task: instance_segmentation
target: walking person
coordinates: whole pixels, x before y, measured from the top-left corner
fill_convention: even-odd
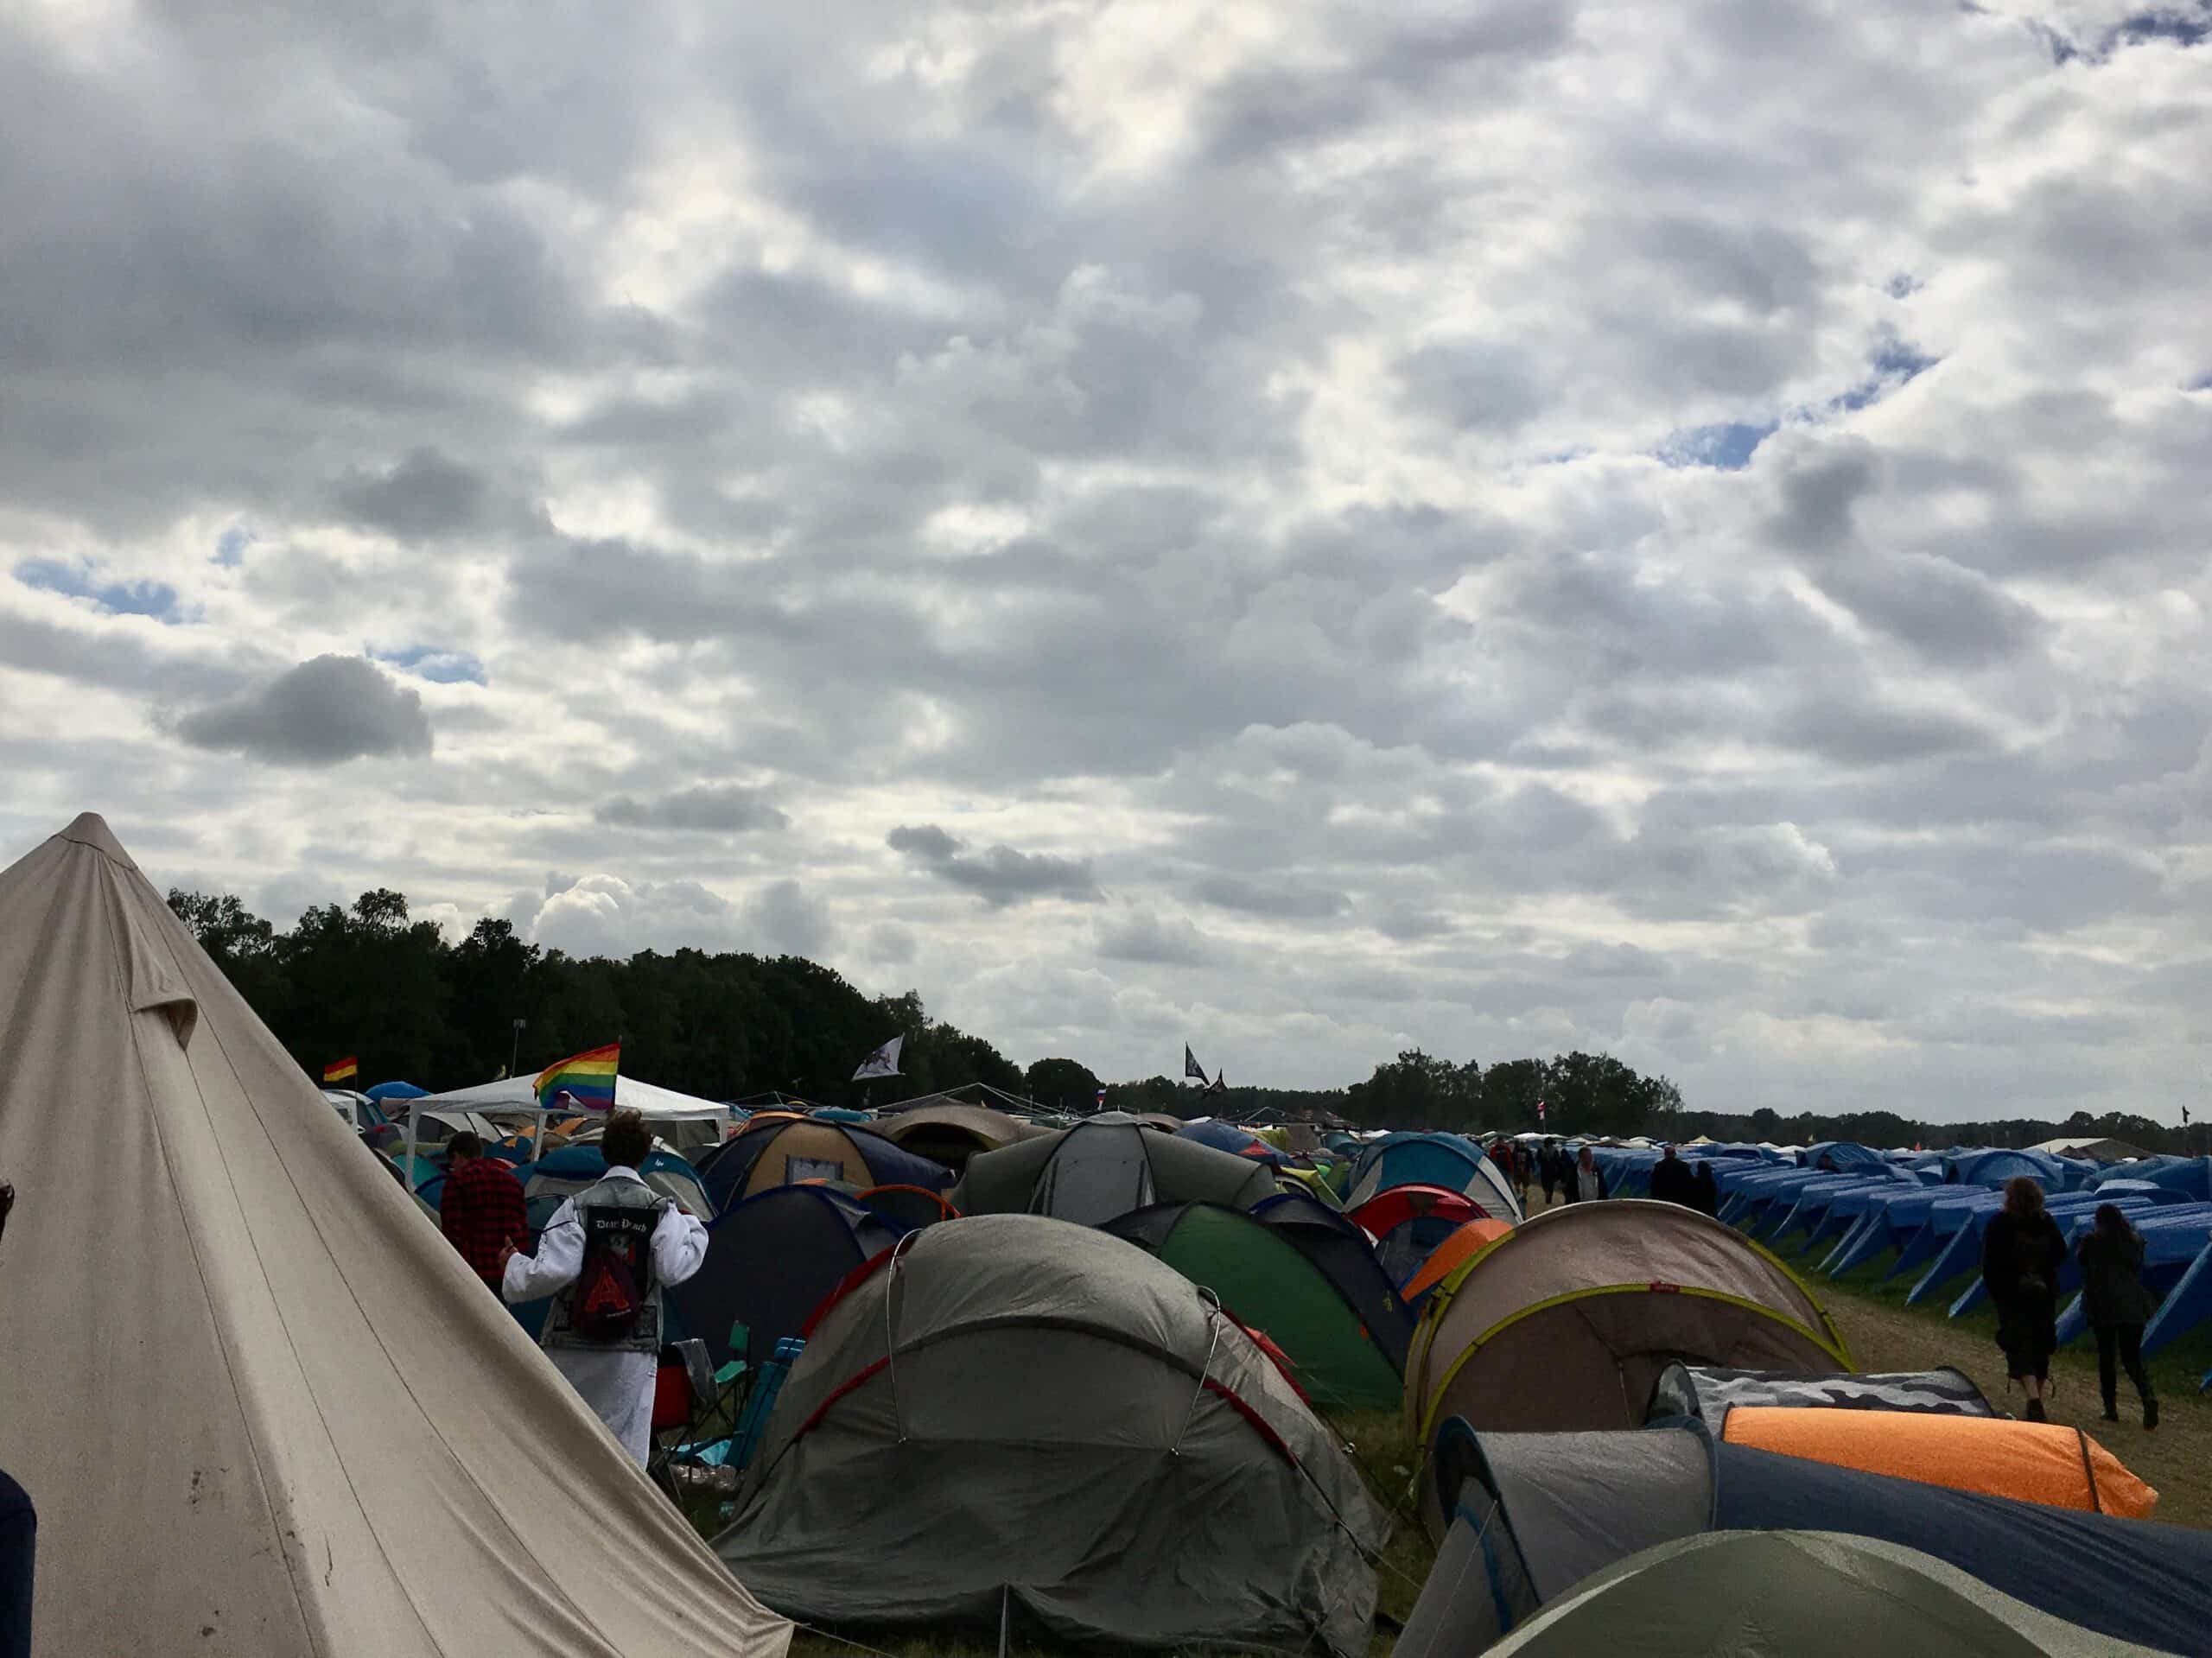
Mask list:
[[[1573,1166],[1568,1172],[1567,1188],[1567,1201],[1573,1203],[1603,1198],[1606,1194],[1602,1173],[1597,1167],[1590,1148],[1586,1146],[1580,1148]]]
[[[529,1242],[525,1194],[519,1180],[499,1161],[487,1157],[480,1134],[462,1129],[448,1142],[448,1171],[440,1196],[439,1216],[442,1233],[494,1295],[501,1293],[503,1254],[510,1248],[520,1248]]]
[[[1553,1141],[1547,1140],[1541,1144],[1538,1154],[1539,1166],[1546,1206],[1549,1207],[1554,1203],[1562,1176],[1563,1156]]]
[[[2045,1401],[2050,1356],[2056,1347],[2056,1279],[2067,1257],[2064,1238],[2046,1211],[2042,1187],[2030,1177],[2019,1176],[2006,1183],[2004,1209],[1991,1218],[1984,1233],[1982,1274],[1985,1286],[1999,1315],[1998,1343],[2005,1356],[2009,1377],[2019,1382],[2026,1397],[2026,1420],[2046,1421]]]
[[[1700,1160],[1695,1168],[1693,1206],[1700,1212],[1717,1218],[1719,1197],[1711,1159]]]
[[[2075,1250],[2083,1274],[2083,1307],[2097,1343],[2104,1421],[2118,1422],[2116,1369],[2124,1368],[2138,1394],[2145,1430],[2157,1429],[2160,1409],[2139,1350],[2143,1331],[2154,1308],[2153,1299],[2140,1280],[2145,1253],[2145,1242],[2120,1207],[2106,1203],[2095,1210],[2093,1228],[2080,1239]]]
[[[541,1341],[553,1362],[641,1466],[649,1462],[658,1351],[663,1339],[663,1291],[692,1278],[703,1262],[709,1242],[702,1223],[645,1184],[638,1168],[652,1151],[651,1135],[635,1110],[612,1113],[600,1146],[608,1167],[601,1180],[563,1202],[549,1220],[533,1258],[508,1247],[501,1256],[505,1299],[513,1304],[553,1295]]]
[[[1662,1159],[1651,1168],[1649,1189],[1651,1199],[1695,1208],[1695,1180],[1688,1165],[1680,1160],[1673,1144],[1664,1146]]]

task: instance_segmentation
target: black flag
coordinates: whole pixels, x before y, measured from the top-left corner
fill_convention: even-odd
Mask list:
[[[1186,1043],[1184,1077],[1187,1078],[1195,1078],[1203,1083],[1208,1079],[1202,1065],[1198,1062],[1190,1046]]]
[[[1225,1070],[1217,1076],[1205,1091],[1210,1093],[1225,1093]]]

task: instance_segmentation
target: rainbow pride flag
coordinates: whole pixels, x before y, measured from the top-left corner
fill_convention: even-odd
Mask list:
[[[564,1093],[576,1109],[605,1112],[614,1106],[620,1045],[617,1042],[559,1060],[539,1074],[534,1087],[540,1106],[550,1109]]]

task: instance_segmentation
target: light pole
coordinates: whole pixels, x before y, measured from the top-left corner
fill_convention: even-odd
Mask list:
[[[507,1074],[511,1077],[514,1075],[518,1058],[519,1037],[526,1027],[526,1020],[516,1018],[512,1020],[512,1042],[511,1047],[511,1058]]]

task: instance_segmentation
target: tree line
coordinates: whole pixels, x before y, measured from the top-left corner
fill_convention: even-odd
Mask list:
[[[171,890],[168,903],[296,1060],[314,1077],[331,1060],[358,1055],[363,1083],[401,1078],[440,1091],[538,1070],[564,1056],[620,1039],[626,1073],[703,1098],[736,1101],[778,1091],[822,1103],[871,1103],[869,1087],[849,1080],[860,1060],[892,1036],[904,1036],[899,1078],[874,1083],[874,1104],[978,1081],[1064,1111],[1091,1109],[1103,1089],[1109,1109],[1241,1118],[1262,1111],[1380,1128],[1522,1131],[1795,1142],[1856,1139],[1875,1146],[2025,1145],[2065,1134],[2119,1139],[2154,1152],[2191,1150],[2184,1132],[2132,1115],[1923,1125],[1885,1111],[1836,1115],[1690,1112],[1676,1086],[1601,1053],[1462,1064],[1408,1049],[1344,1089],[1195,1089],[1165,1075],[1109,1084],[1077,1059],[1053,1056],[1019,1067],[987,1040],[930,1015],[918,993],[868,996],[829,968],[803,958],[685,950],[584,960],[523,941],[506,919],[486,917],[454,943],[431,921],[412,919],[403,894],[378,888],[346,905],[311,907],[289,931],[252,914],[236,897]]]

